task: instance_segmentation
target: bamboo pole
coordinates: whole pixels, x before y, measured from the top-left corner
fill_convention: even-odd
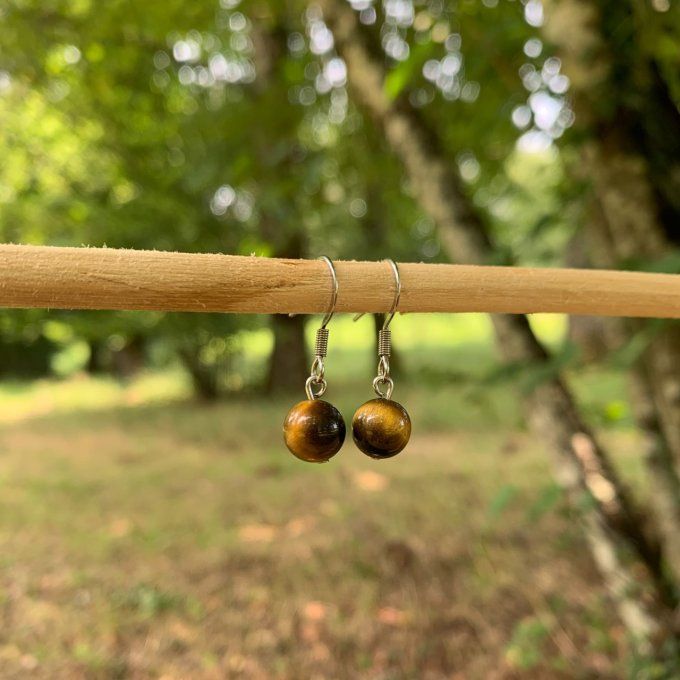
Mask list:
[[[322,313],[328,304],[331,287],[327,266],[320,260],[296,260],[242,256],[109,249],[0,245],[0,307],[258,313]],[[680,318],[680,275],[614,271],[404,263],[399,265],[402,281],[400,312],[479,312],[520,313],[545,312],[613,316]],[[384,262],[339,261],[335,263],[339,285],[337,312],[387,312],[392,304],[394,284],[390,267]]]

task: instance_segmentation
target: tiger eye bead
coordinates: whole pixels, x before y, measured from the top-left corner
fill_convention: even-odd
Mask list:
[[[290,409],[284,422],[284,439],[287,447],[295,456],[303,461],[321,463],[327,461],[339,451],[345,439],[346,429],[344,421],[340,413],[334,406],[327,402],[319,399],[301,401]]]
[[[377,398],[367,402],[358,408],[354,415],[352,425],[352,433],[354,441],[361,451],[372,458],[381,459],[389,458],[396,455],[404,449],[409,440],[411,432],[411,423],[409,415],[402,405],[394,401],[382,398]]]

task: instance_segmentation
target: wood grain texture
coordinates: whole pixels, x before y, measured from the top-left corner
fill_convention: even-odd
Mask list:
[[[260,313],[320,313],[326,310],[330,294],[330,280],[326,265],[321,260],[295,260],[242,256],[88,248],[72,248],[14,245],[0,245],[0,307]],[[594,270],[550,269],[411,263],[399,264],[402,279],[401,312],[480,312],[523,313],[546,312],[612,316],[680,318],[680,275]],[[337,312],[386,312],[391,307],[394,285],[389,266],[383,262],[336,261],[339,286]]]

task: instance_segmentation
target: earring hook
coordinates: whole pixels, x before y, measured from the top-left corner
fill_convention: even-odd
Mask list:
[[[311,369],[311,374],[307,379],[305,385],[306,394],[309,400],[314,400],[320,398],[325,392],[327,387],[327,383],[324,376],[325,372],[324,361],[327,351],[329,331],[326,327],[330,321],[334,314],[338,295],[338,282],[334,266],[331,260],[326,256],[318,257],[325,262],[331,274],[332,288],[330,303],[322,322],[316,333],[316,342],[315,357]]]
[[[386,330],[389,326],[397,311],[400,299],[401,291],[401,281],[398,267],[394,260],[388,258],[384,261],[388,262],[394,275],[395,283],[395,294],[392,307],[389,313],[385,318],[383,325],[383,330]]]
[[[394,260],[387,258],[384,261],[390,265],[394,276],[395,284],[395,293],[392,306],[385,318],[382,329],[386,331],[397,311],[401,293],[401,281],[398,267]],[[358,320],[366,313],[362,312],[357,314],[353,318],[353,322]]]
[[[323,260],[328,267],[331,277],[333,289],[332,290],[329,306],[322,321],[321,328],[324,330],[332,318],[334,314],[337,302],[338,294],[338,282],[335,268],[331,259],[324,255],[319,257],[318,259]]]

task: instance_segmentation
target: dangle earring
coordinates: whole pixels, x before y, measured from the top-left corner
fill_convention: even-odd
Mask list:
[[[378,397],[368,401],[358,408],[354,415],[352,423],[352,433],[355,444],[365,454],[376,459],[385,459],[395,456],[403,450],[409,441],[411,430],[410,416],[402,405],[391,399],[394,385],[390,375],[391,333],[389,326],[397,310],[401,292],[401,283],[398,267],[393,260],[387,259],[395,278],[395,295],[392,308],[386,317],[378,336],[378,374],[373,381],[373,387]]]
[[[342,415],[333,405],[320,399],[326,390],[324,359],[327,354],[329,331],[327,327],[335,311],[338,293],[338,281],[332,261],[327,256],[321,256],[331,273],[332,289],[330,305],[316,334],[315,356],[311,369],[311,373],[305,384],[307,399],[298,403],[290,409],[284,422],[284,441],[291,453],[303,461],[319,463],[326,462],[340,450],[345,439],[346,429]]]

